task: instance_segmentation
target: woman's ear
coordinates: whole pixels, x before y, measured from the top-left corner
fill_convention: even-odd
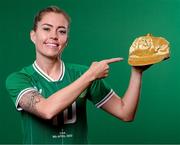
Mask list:
[[[35,31],[33,30],[31,30],[30,35],[31,40],[35,45],[35,37],[36,39],[35,35]]]
[[[69,38],[69,36],[68,36],[65,44],[65,48],[67,46]]]

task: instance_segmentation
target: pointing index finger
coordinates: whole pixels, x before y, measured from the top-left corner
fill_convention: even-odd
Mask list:
[[[104,61],[109,64],[111,63],[118,62],[123,60],[123,58],[119,57],[117,58],[105,59]]]

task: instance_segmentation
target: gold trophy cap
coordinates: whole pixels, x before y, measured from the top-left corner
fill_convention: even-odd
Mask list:
[[[169,43],[165,38],[161,37],[155,37],[150,33],[149,33],[145,36],[141,36],[135,39],[131,46],[129,50],[129,54],[128,63],[133,66],[139,66],[148,65],[160,62],[161,61],[169,58],[170,57],[169,44]]]

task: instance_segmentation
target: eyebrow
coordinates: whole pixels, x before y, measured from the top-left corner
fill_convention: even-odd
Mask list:
[[[42,24],[42,26],[47,25],[45,26],[53,27],[53,25],[47,23],[43,23],[45,24]],[[64,26],[58,26],[58,30],[60,28],[68,29]]]

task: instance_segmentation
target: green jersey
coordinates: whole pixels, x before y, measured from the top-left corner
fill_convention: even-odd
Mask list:
[[[6,86],[9,93],[18,110],[21,112],[22,119],[23,137],[23,142],[29,144],[76,144],[87,143],[87,127],[86,104],[87,100],[89,100],[98,107],[100,107],[112,96],[113,92],[107,85],[104,80],[100,79],[93,82],[85,91],[81,93],[75,101],[67,108],[62,112],[61,112],[52,119],[48,120],[42,119],[23,110],[18,104],[22,96],[29,91],[38,91],[43,97],[47,98],[54,93],[70,84],[81,76],[87,69],[87,67],[82,65],[70,64],[61,63],[61,72],[58,80],[54,80],[50,77],[34,62],[31,66],[25,67],[20,71],[12,74],[7,78],[6,82]]]

